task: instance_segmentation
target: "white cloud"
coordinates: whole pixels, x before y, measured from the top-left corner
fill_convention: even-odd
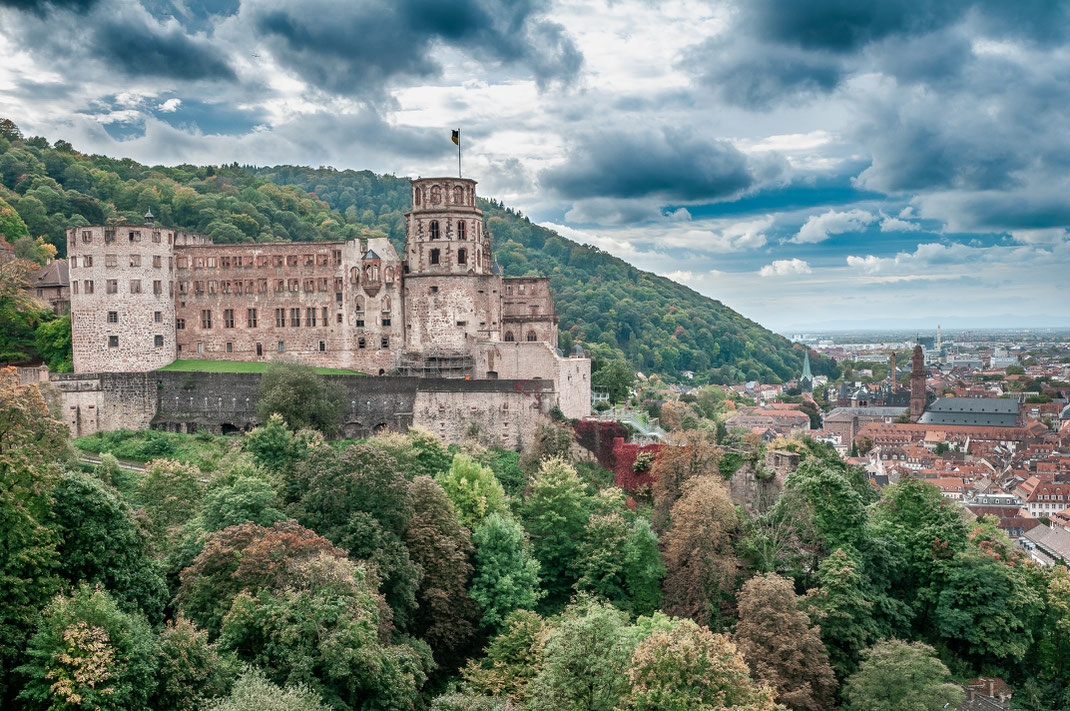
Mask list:
[[[851,256],[847,256],[846,259],[848,266],[859,269],[868,274],[872,274],[877,273],[881,269],[884,260],[873,255],[869,255],[865,257]]]
[[[759,275],[763,277],[776,276],[780,276],[792,274],[810,274],[812,270],[808,262],[795,258],[783,260],[775,260],[770,264],[762,267],[759,271]]]
[[[686,284],[695,281],[697,275],[693,271],[680,270],[670,272],[660,275],[679,283]]]
[[[882,219],[880,225],[881,232],[907,232],[918,231],[922,228],[919,224],[902,219],[882,215]]]
[[[855,209],[844,212],[837,212],[831,209],[823,214],[810,216],[798,233],[789,241],[795,243],[817,243],[827,240],[831,235],[862,231],[877,219],[872,213],[859,209]]]
[[[1061,244],[1067,240],[1068,234],[1066,228],[1050,228],[1048,229],[1014,230],[1010,233],[1014,240],[1022,244],[1046,246],[1055,246]]]
[[[164,102],[158,107],[158,111],[167,113],[176,111],[181,104],[181,100],[177,98],[170,98]]]

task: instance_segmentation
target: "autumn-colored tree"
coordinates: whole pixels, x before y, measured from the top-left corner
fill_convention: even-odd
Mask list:
[[[149,626],[140,614],[123,612],[103,588],[80,585],[71,596],[57,596],[45,609],[26,651],[29,661],[17,670],[26,680],[18,697],[22,708],[55,711],[79,709],[123,709],[144,708],[156,681],[157,645]]]
[[[54,571],[58,561],[58,536],[51,525],[52,487],[58,475],[57,459],[67,447],[67,427],[51,418],[46,404],[37,387],[20,385],[14,368],[5,368],[0,371],[0,540],[4,543],[0,547],[0,704],[7,697],[10,673],[21,656],[36,613],[58,590],[60,582]]]
[[[771,686],[776,691],[777,700],[795,711],[824,711],[832,706],[836,684],[836,679],[818,629],[812,627],[806,613],[800,611],[791,580],[770,573],[753,577],[744,584],[738,598],[739,620],[734,637],[736,645],[751,669],[752,677]]]
[[[920,642],[909,643],[901,640],[889,640],[881,642],[862,652],[863,660],[858,670],[846,680],[844,688],[845,711],[937,711],[948,708],[958,708],[964,696],[962,688],[951,682],[949,670],[937,657],[933,648]]]
[[[774,711],[785,708],[775,703],[773,689],[752,681],[745,660],[729,639],[689,620],[682,620],[668,629],[657,629],[638,644],[633,653],[627,671],[628,690],[620,704],[622,711]]]
[[[740,566],[732,547],[731,537],[740,527],[738,512],[719,475],[703,475],[687,481],[681,496],[672,507],[670,515],[671,525],[662,538],[663,554],[666,570],[663,586],[663,610],[670,615],[690,618],[704,625],[718,617],[721,605],[734,590]]]
[[[507,617],[502,625],[502,631],[488,644],[481,658],[469,660],[462,672],[464,689],[472,694],[506,698],[518,705],[523,705],[530,696],[529,685],[542,668],[544,647],[551,628],[537,613],[525,610],[516,610]]]
[[[345,551],[336,548],[326,539],[291,520],[277,523],[268,528],[249,523],[232,526],[207,536],[203,549],[192,565],[181,573],[181,584],[176,601],[181,612],[211,634],[218,633],[221,622],[236,595],[242,591],[256,591],[262,588],[275,589],[287,586],[294,563],[324,554],[338,558],[345,557]]]
[[[505,513],[507,509],[504,490],[491,469],[481,465],[466,454],[456,454],[453,459],[449,469],[436,477],[436,481],[445,491],[452,503],[462,524],[473,532],[488,515],[495,513]]]
[[[112,594],[119,605],[128,610],[140,610],[154,623],[160,622],[169,596],[161,564],[155,557],[149,535],[130,507],[115,490],[90,475],[79,472],[65,472],[54,487],[53,509],[56,527],[61,537],[59,575],[74,584],[79,582],[100,583]]]
[[[540,564],[540,575],[543,589],[546,593],[544,604],[550,610],[567,603],[578,574],[574,564],[588,518],[585,487],[572,466],[557,457],[544,461],[529,487],[530,491],[519,507],[525,528],[531,536],[534,554]]]
[[[475,632],[476,604],[465,589],[473,570],[469,559],[473,552],[469,531],[460,524],[452,503],[440,486],[428,476],[418,476],[412,483],[411,490],[414,514],[403,539],[412,559],[424,571],[416,596],[418,606],[411,625],[413,632],[428,643],[442,661],[452,653],[463,648]]]
[[[698,430],[685,433],[674,432],[660,451],[651,469],[651,475],[653,482],[652,491],[655,507],[653,517],[653,522],[656,530],[663,531],[668,524],[672,507],[682,495],[687,482],[699,476],[718,475],[718,466],[722,453],[714,434]]]
[[[203,700],[223,695],[229,691],[237,665],[229,655],[220,655],[215,644],[209,642],[207,632],[197,629],[189,620],[180,616],[175,620],[168,620],[158,637],[157,667],[158,681],[149,705],[155,711],[193,711]]]
[[[565,612],[547,638],[542,654],[543,666],[531,684],[531,697],[528,706],[533,711],[555,711],[559,709],[573,709],[577,711],[613,711],[627,687],[626,679],[620,673],[631,657],[635,641],[628,628],[627,615],[611,605],[587,596],[580,596]]]

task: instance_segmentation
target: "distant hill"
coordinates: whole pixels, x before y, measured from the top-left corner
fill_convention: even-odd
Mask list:
[[[13,206],[32,236],[45,236],[64,256],[66,227],[100,223],[115,218],[137,221],[150,209],[159,223],[211,235],[218,242],[344,239],[385,233],[400,247],[404,239],[404,215],[410,200],[407,179],[358,171],[290,166],[145,166],[131,160],[80,154],[65,140],[51,144],[41,136],[27,139],[10,134],[0,137],[0,202]],[[670,280],[637,269],[603,251],[568,240],[494,201],[482,201],[495,255],[507,275],[549,275],[561,321],[562,350],[579,340],[597,358],[625,357],[639,370],[679,381],[681,371],[694,370],[697,379],[726,384],[756,379],[776,383],[801,373],[803,349],[714,300]],[[831,360],[811,357],[815,374],[837,375],[838,368]]]

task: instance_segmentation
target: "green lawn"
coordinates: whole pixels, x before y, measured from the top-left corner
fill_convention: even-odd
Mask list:
[[[222,373],[226,372],[257,373],[263,372],[272,364],[259,362],[206,360],[177,360],[167,366],[158,369],[164,371],[191,372],[213,372]],[[316,373],[323,374],[366,375],[360,371],[332,368],[315,368]]]

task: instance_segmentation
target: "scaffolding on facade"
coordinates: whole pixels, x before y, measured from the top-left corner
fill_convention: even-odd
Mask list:
[[[396,360],[395,369],[398,375],[431,378],[459,378],[472,377],[474,373],[474,359],[471,354],[463,351],[447,350],[435,346],[423,352],[407,352],[399,353]]]

